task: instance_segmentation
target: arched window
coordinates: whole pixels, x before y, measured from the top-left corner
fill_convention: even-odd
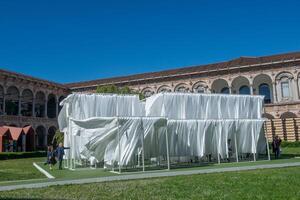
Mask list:
[[[245,86],[241,86],[239,90],[239,94],[243,94],[246,95],[250,94],[250,88],[248,86],[244,85]]]
[[[38,91],[36,95],[35,106],[35,116],[38,117],[45,117],[45,95],[44,93],[39,91],[39,93]]]
[[[5,105],[6,106],[5,110],[8,116],[9,115],[18,115],[19,109],[19,93],[18,89],[14,86],[12,86],[8,88],[6,96]]]
[[[48,118],[55,118],[56,116],[56,98],[54,94],[49,94],[48,98],[47,107],[47,112]]]
[[[174,91],[176,92],[185,93],[189,92],[189,89],[187,85],[185,84],[180,84],[176,86]]]
[[[147,98],[153,95],[153,92],[152,91],[147,89],[148,90],[145,90],[142,92],[145,97],[146,98]]]
[[[229,88],[227,87],[225,87],[221,89],[221,93],[224,94],[229,94]]]
[[[168,86],[162,86],[158,89],[157,93],[170,92],[172,92],[171,88]]]
[[[290,87],[289,89],[290,85],[289,87],[289,81],[287,80],[285,80],[281,82],[281,86],[282,96],[283,98],[287,98],[290,97]]]
[[[196,86],[193,90],[194,92],[195,93],[204,93],[205,92],[205,88],[201,85]]]
[[[259,86],[259,95],[263,95],[264,97],[264,103],[271,103],[271,97],[269,85],[265,83],[261,84]]]
[[[33,99],[33,94],[31,90],[27,89],[26,89],[22,92],[21,99],[21,112],[22,116],[32,116]]]

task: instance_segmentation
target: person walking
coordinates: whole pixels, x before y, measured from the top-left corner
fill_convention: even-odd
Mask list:
[[[63,144],[61,143],[59,143],[59,145],[56,150],[56,154],[59,164],[59,170],[62,170],[62,167],[63,157],[65,154],[64,150],[67,149],[71,149],[68,147],[63,147]]]
[[[280,150],[281,142],[282,142],[278,135],[277,134],[273,140],[272,144],[273,150],[274,155],[275,153],[275,159],[278,159],[280,156]]]

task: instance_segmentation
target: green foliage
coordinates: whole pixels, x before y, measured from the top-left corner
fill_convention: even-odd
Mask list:
[[[96,90],[96,93],[103,93],[120,94],[130,94],[139,95],[140,100],[144,99],[145,98],[143,94],[137,92],[131,89],[127,86],[122,87],[118,87],[114,85],[107,85],[103,86],[98,86]]]
[[[281,147],[300,147],[300,141],[292,142],[282,141]]]
[[[114,85],[107,85],[105,86],[98,86],[96,90],[97,93],[116,93],[118,94],[119,92],[119,88]]]
[[[46,156],[46,152],[44,151],[38,151],[34,152],[1,152],[0,155],[0,160],[17,159],[25,158],[42,157]]]
[[[53,138],[52,143],[54,147],[58,145],[59,143],[63,143],[64,141],[64,133],[59,131],[60,130],[57,130]]]

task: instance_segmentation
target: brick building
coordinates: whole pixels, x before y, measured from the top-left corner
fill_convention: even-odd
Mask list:
[[[265,110],[264,117],[269,119],[265,127],[270,137],[275,134],[280,135],[283,139],[292,141],[300,139],[298,135],[300,123],[300,100],[299,96],[300,82],[300,52],[258,57],[242,57],[224,62],[175,69],[120,77],[102,79],[89,81],[66,84],[60,84],[4,70],[0,70],[0,125],[9,125],[21,127],[31,125],[35,131],[36,143],[37,147],[45,146],[50,141],[57,127],[57,117],[59,110],[59,102],[71,92],[94,92],[98,86],[112,84],[119,86],[128,86],[133,89],[144,94],[147,97],[160,92],[186,92],[240,94],[261,95],[265,95]]]
[[[133,89],[142,93],[147,97],[153,94],[166,91],[171,92],[184,92],[215,93],[265,95],[265,112],[264,117],[270,119],[265,125],[270,138],[271,136],[277,134],[286,140],[299,140],[298,131],[300,124],[300,101],[299,97],[300,79],[300,52],[290,53],[259,57],[242,57],[224,62],[175,69],[149,73],[139,74],[128,76],[96,80],[67,84],[72,91],[87,91],[91,92],[95,91],[98,85],[114,84],[118,86],[129,86]]]

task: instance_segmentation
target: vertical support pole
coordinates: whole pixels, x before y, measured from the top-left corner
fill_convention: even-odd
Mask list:
[[[270,161],[271,160],[270,155],[269,145],[268,141],[267,132],[268,132],[267,127],[267,121],[264,122],[265,126],[265,132],[264,133],[266,141],[267,148],[268,160]],[[264,109],[264,114],[265,112],[265,107]]]
[[[218,129],[216,130],[218,130],[217,134],[218,132],[216,139],[217,137],[217,152],[218,164],[220,164],[220,136],[221,132],[220,127],[222,126],[218,125]]]
[[[70,164],[71,166],[70,162],[71,150],[73,148],[70,141],[70,133],[71,127],[70,129],[71,123],[69,122],[71,122],[69,114],[69,105],[67,102],[66,107],[66,116],[68,119],[67,133],[64,136],[64,137],[67,136],[66,138],[68,139],[68,146],[71,148],[69,149],[68,150],[67,164],[67,168],[71,169],[70,168]]]
[[[237,164],[239,162],[238,155],[238,151],[237,140],[237,136],[236,138],[237,131],[234,136],[235,136],[235,140],[234,138],[235,144],[235,148],[236,160]]]
[[[265,121],[265,126],[266,130],[264,134],[265,135],[266,143],[268,158],[269,162],[271,160],[270,156],[270,152],[269,147],[268,138],[266,134],[267,132],[267,125]]]
[[[73,152],[72,158],[73,156],[73,161],[74,161],[73,165],[74,171],[76,167],[76,162],[75,153],[75,149],[74,147],[72,152]],[[73,146],[75,146],[75,137],[77,136],[72,135],[73,140],[72,144],[73,142]]]
[[[138,166],[139,168],[140,166],[140,155],[139,151],[140,153],[140,148],[138,148],[138,153],[137,160],[138,164],[137,162]]]
[[[266,140],[267,148],[268,158],[269,162],[271,160],[270,156],[270,152],[269,147],[268,138],[266,137],[265,136]]]
[[[220,164],[220,156],[219,152],[217,156],[218,160],[218,164]]]
[[[119,173],[121,173],[121,150],[120,139],[119,124],[119,119],[117,116],[117,126],[118,140],[119,154]]]
[[[170,159],[169,150],[168,135],[168,131],[166,126],[166,148],[167,152],[166,150],[167,156],[167,160],[168,170],[170,170]]]
[[[252,128],[252,132],[255,146],[255,150],[253,154],[253,159],[255,163],[256,161],[256,154],[257,150],[256,137],[253,130],[253,125]]]
[[[145,170],[145,161],[144,146],[144,130],[142,118],[141,116],[141,121],[142,135],[142,163],[143,167],[142,165],[143,171],[144,173]]]

